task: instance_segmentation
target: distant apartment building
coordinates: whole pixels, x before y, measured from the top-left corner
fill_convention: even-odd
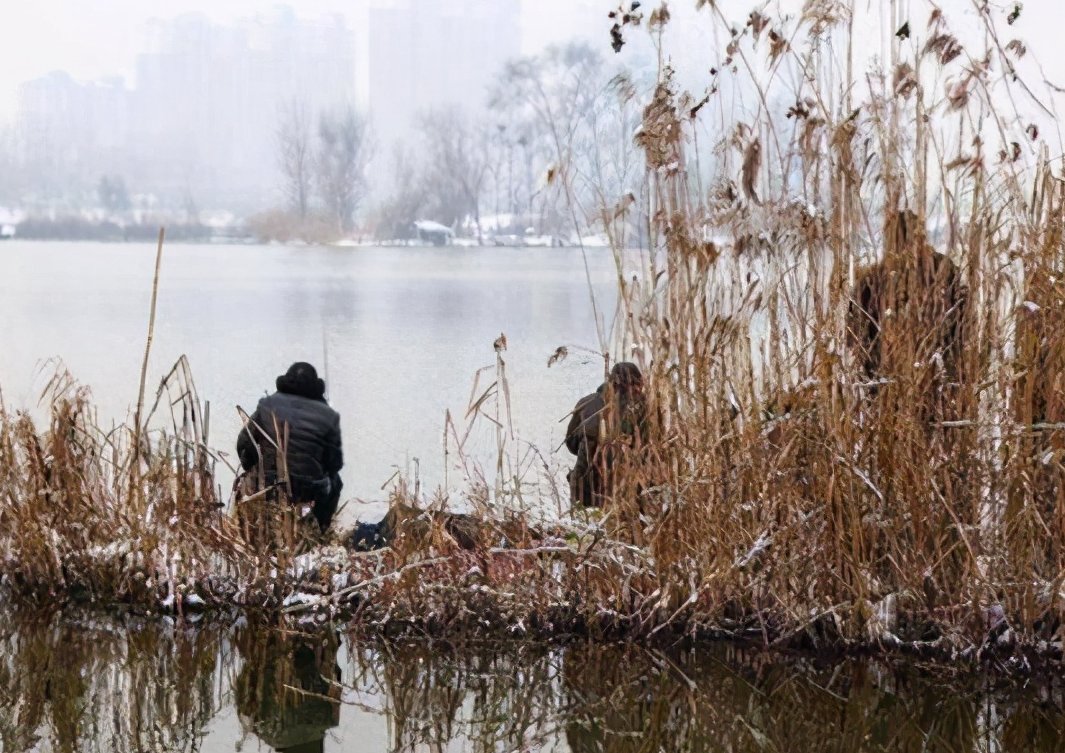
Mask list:
[[[166,202],[259,209],[273,201],[277,178],[275,137],[281,109],[296,104],[312,116],[322,110],[355,103],[355,48],[353,32],[340,15],[308,20],[283,7],[273,12],[226,25],[214,23],[204,15],[190,14],[149,23],[144,51],[135,60],[135,88],[127,89],[120,80],[81,84],[60,71],[22,85],[19,92],[16,131],[21,162],[40,167],[58,192],[78,176],[82,186],[92,186],[105,173],[122,174],[133,189],[159,194]]]
[[[77,81],[65,72],[57,71],[20,85],[17,97],[17,112],[14,129],[14,144],[20,164],[33,167],[33,190],[42,193],[53,192],[58,187],[122,161],[130,126],[130,93],[121,79],[110,79],[99,82],[85,83]]]
[[[437,106],[459,104],[474,109],[485,106],[490,87],[506,61],[521,54],[521,0],[454,0],[444,3],[427,3],[414,0],[399,0],[393,6],[371,8],[369,15],[369,114],[382,146],[411,135],[420,113]]]
[[[230,26],[215,25],[202,15],[188,15],[151,24],[147,49],[137,60],[136,111],[140,122],[135,147],[141,152],[139,162],[164,171],[158,178],[171,181],[170,191],[181,191],[185,185],[209,186],[229,199],[252,206],[266,201],[276,182],[275,135],[280,113],[284,107],[299,106],[311,116],[320,110],[353,104],[355,96],[354,35],[340,15],[318,20],[299,20],[291,9],[281,8],[272,15],[255,17]]]

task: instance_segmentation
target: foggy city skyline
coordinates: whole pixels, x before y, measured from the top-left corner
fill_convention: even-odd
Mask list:
[[[106,14],[78,3],[61,0],[50,1],[4,10],[13,28],[20,28],[25,34],[0,52],[0,124],[16,115],[18,86],[56,71],[68,72],[80,83],[122,78],[127,86],[135,85],[137,56],[142,52],[153,22],[168,22],[187,14],[201,15],[214,25],[233,26],[276,14],[281,8],[288,8],[303,20],[318,21],[337,14],[345,19],[360,55],[356,61],[357,104],[367,104],[369,83],[366,74],[368,36],[366,27],[372,11],[380,9],[412,8],[424,11],[462,5],[431,0],[295,0],[265,3],[257,0],[186,0],[180,4],[158,1],[109,0]],[[592,39],[604,38],[607,3],[600,0],[514,0],[521,32],[520,45],[514,55],[535,53],[548,45],[573,38]],[[479,0],[480,4],[495,4],[493,0]]]
[[[103,15],[69,2],[56,1],[6,11],[22,32],[0,59],[0,208],[56,216],[94,211],[94,222],[114,217],[121,225],[162,220],[227,226],[256,214],[260,219],[260,238],[274,238],[280,224],[305,238],[324,238],[322,228],[307,228],[307,215],[336,225],[335,233],[366,232],[367,212],[377,236],[419,217],[475,224],[480,237],[482,213],[496,232],[502,222],[561,236],[579,231],[560,211],[561,197],[539,191],[553,158],[544,125],[499,94],[517,82],[501,83],[506,64],[524,56],[539,56],[537,75],[550,77],[552,65],[582,73],[597,94],[606,93],[618,72],[643,82],[642,95],[653,80],[655,61],[648,34],[629,32],[622,55],[609,51],[609,0],[335,0],[261,4],[249,0],[187,1],[179,4],[114,0]],[[694,1],[670,4],[673,13],[664,48],[678,72],[677,83],[699,93],[707,84],[726,40],[712,36]],[[602,132],[586,143],[614,150],[611,157],[615,170],[602,181],[619,194],[630,189],[634,166],[627,157],[634,110],[613,112],[605,141]],[[1065,59],[1055,54],[1038,14],[1050,13],[1049,0],[1030,2],[1018,28],[1050,82],[1065,82]],[[878,23],[856,23],[860,66],[883,49],[891,34]],[[335,146],[350,141],[350,153],[334,155],[334,176],[321,175],[320,136],[331,130]],[[282,164],[295,145],[308,152],[308,162],[296,181]],[[721,3],[727,16],[743,20],[748,6],[740,2]],[[863,12],[874,22],[884,21],[884,7],[870,1]],[[961,20],[974,12],[964,0],[948,1]],[[276,213],[298,207],[301,230]],[[803,8],[800,0],[782,0],[778,5],[794,15]],[[449,172],[469,174],[449,181],[440,172],[449,159]],[[557,45],[580,44],[577,58]],[[420,188],[403,193],[399,184],[417,182]],[[345,186],[330,197],[326,185]],[[783,114],[787,102],[769,103]]]
[[[244,213],[268,207],[276,197],[274,145],[281,110],[298,108],[308,120],[351,107],[369,122],[367,148],[388,156],[402,138],[410,140],[417,117],[435,108],[455,106],[469,113],[483,109],[490,86],[507,61],[554,43],[605,38],[605,16],[596,0],[531,4],[520,0],[465,0],[446,4],[416,0],[369,0],[341,5],[328,2],[258,4],[230,0],[209,5],[195,1],[176,6],[150,3],[126,10],[123,2],[112,3],[114,25],[58,3],[18,13],[27,37],[39,42],[28,46],[0,71],[0,146],[16,164],[9,172],[9,191],[0,183],[0,205],[14,201],[41,211],[71,202],[70,193],[87,193],[90,180],[121,182],[121,191],[151,194],[133,205],[154,207],[159,196],[165,205],[192,208],[226,207]],[[367,161],[366,173],[379,176],[387,170],[384,158]]]
[[[114,0],[90,5],[70,0],[43,0],[37,3],[12,5],[3,12],[9,28],[20,30],[17,38],[9,39],[0,54],[0,125],[15,116],[18,85],[55,71],[65,71],[82,83],[121,76],[128,86],[134,84],[136,57],[142,51],[150,21],[170,21],[184,14],[202,14],[214,25],[232,25],[276,12],[278,8],[289,7],[300,19],[319,20],[330,15],[342,15],[352,29],[357,49],[357,92],[360,106],[366,104],[368,81],[365,76],[366,24],[371,9],[405,7],[430,10],[459,4],[442,0],[297,0],[274,2],[255,0],[182,0],[181,4],[159,0]],[[548,45],[572,39],[599,40],[606,38],[606,13],[617,4],[612,0],[515,0],[520,7],[521,47],[515,54],[533,54]],[[1023,23],[1024,33],[1033,48],[1042,51],[1048,75],[1065,72],[1065,62],[1050,56],[1055,33],[1050,24]],[[1023,21],[1053,15],[1059,6],[1054,0],[1026,0]],[[696,0],[674,0],[668,5],[676,17],[688,18]],[[963,11],[972,8],[968,0],[944,0],[941,7]],[[732,13],[754,4],[734,1],[719,3]],[[773,4],[798,11],[802,0],[785,0]],[[659,3],[647,2],[644,9]]]

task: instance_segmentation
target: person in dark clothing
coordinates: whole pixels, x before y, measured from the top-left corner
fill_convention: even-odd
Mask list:
[[[328,405],[325,399],[325,383],[309,363],[297,362],[276,380],[277,392],[262,399],[238,438],[237,452],[244,471],[260,470],[262,482],[269,486],[280,485],[287,490],[291,503],[314,502],[313,513],[322,531],[327,530],[338,506],[342,485],[339,472],[343,466],[343,458],[339,414]],[[285,450],[279,464],[278,450],[282,444]]]
[[[602,481],[600,471],[593,462],[598,436],[598,417],[601,413],[605,404],[606,383],[603,383],[595,392],[580,399],[574,408],[567,429],[565,441],[567,448],[576,458],[575,464],[568,475],[572,503],[587,506],[599,506]]]
[[[646,414],[642,374],[634,363],[622,362],[614,365],[607,382],[600,386],[596,392],[581,398],[573,409],[566,433],[565,443],[569,452],[577,457],[569,476],[572,503],[592,507],[601,507],[606,494],[613,457],[610,446],[611,440],[620,437],[638,441],[646,431]]]
[[[927,241],[917,216],[911,211],[889,212],[885,225],[885,254],[883,259],[860,273],[849,306],[846,337],[866,377],[871,380],[894,377],[899,370],[913,368],[913,364],[936,365],[940,384],[959,382],[964,339],[963,329],[967,311],[967,293],[956,265],[945,255],[935,250]]]

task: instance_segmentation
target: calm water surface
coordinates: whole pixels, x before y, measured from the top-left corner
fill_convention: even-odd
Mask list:
[[[415,644],[360,643],[331,632],[309,636],[243,625],[184,626],[66,617],[12,619],[6,615],[0,635],[0,748],[7,753],[27,751],[368,751],[546,751],[601,752],[676,751],[890,753],[1050,753],[1060,751],[1065,728],[1060,679],[1007,684],[979,676],[953,678],[911,668],[853,661],[826,667],[723,646],[675,652],[578,644],[560,648],[518,643],[450,647]]]
[[[383,485],[398,469],[419,474],[429,490],[444,481],[444,411],[451,410],[461,434],[477,370],[493,365],[481,378],[482,391],[494,376],[493,340],[505,332],[515,437],[510,454],[525,463],[527,479],[556,479],[569,458],[556,452],[563,438],[562,420],[576,399],[599,384],[603,366],[591,356],[579,353],[548,370],[547,359],[560,344],[599,349],[581,252],[570,249],[341,249],[174,245],[165,248],[149,385],[153,387],[182,353],[190,358],[200,396],[211,401],[211,444],[228,451],[239,427],[238,405],[249,411],[291,361],[305,360],[327,368],[330,401],[342,414],[347,457],[345,496],[380,501]],[[45,361],[59,356],[77,379],[91,386],[104,420],[124,416],[135,401],[149,308],[155,245],[30,242],[11,241],[0,245],[0,386],[8,406],[33,407],[51,367]],[[589,249],[587,258],[600,306],[613,311],[613,261],[606,249]],[[494,467],[495,434],[484,420],[473,432],[466,449],[491,472]],[[366,509],[352,502],[344,518],[367,517]],[[529,445],[537,447],[543,457],[528,454]]]

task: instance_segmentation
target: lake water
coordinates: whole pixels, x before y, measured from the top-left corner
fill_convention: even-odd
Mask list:
[[[240,425],[237,406],[249,411],[293,360],[309,360],[327,375],[330,402],[341,412],[346,455],[345,497],[377,502],[387,495],[381,488],[398,469],[419,474],[426,492],[444,481],[444,413],[450,409],[461,435],[477,370],[491,365],[480,381],[481,391],[494,379],[494,340],[504,332],[514,435],[507,456],[519,460],[528,481],[557,482],[570,460],[561,445],[565,418],[575,401],[602,381],[602,360],[577,350],[564,362],[548,369],[548,358],[561,344],[599,350],[582,252],[573,249],[437,248],[306,248],[170,244],[165,247],[148,392],[183,353],[189,357],[200,395],[211,402],[211,441],[216,448],[229,451]],[[79,381],[91,386],[103,420],[124,417],[135,403],[147,326],[155,245],[9,241],[0,245],[0,388],[9,407],[33,408],[52,367],[41,364],[58,356]],[[586,256],[599,307],[613,312],[614,264],[608,249],[589,249]],[[482,419],[472,432],[466,450],[493,477],[497,444],[492,424]],[[350,501],[342,518],[375,517],[382,507]],[[453,442],[448,480],[455,489],[461,476]]]
[[[730,751],[734,753],[1046,753],[1060,752],[1065,728],[1061,678],[1030,679],[1021,683],[855,660],[825,665],[721,645],[662,651],[620,646],[485,643],[461,646],[356,641],[334,633],[296,634],[239,624],[180,625],[84,616],[17,618],[5,614],[0,633],[0,749],[6,753],[29,751],[288,751],[296,753],[319,751],[538,751],[615,753],[645,751]]]

